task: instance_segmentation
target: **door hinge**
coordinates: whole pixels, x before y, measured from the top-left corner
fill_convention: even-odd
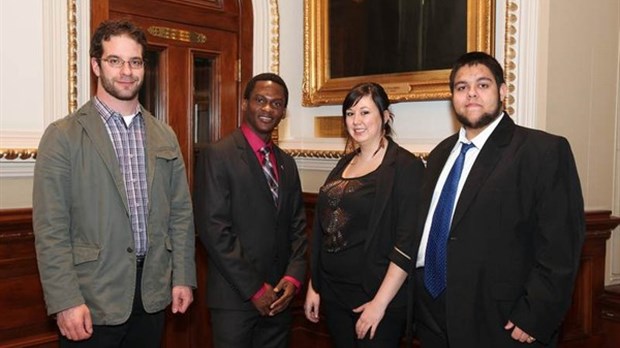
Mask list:
[[[242,68],[241,63],[241,59],[238,59],[236,63],[236,80],[237,82],[241,82],[241,70]]]

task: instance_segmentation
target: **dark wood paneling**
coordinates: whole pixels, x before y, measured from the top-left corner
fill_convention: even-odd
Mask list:
[[[601,299],[602,311],[602,316],[603,330],[605,334],[605,339],[603,344],[603,348],[615,348],[620,347],[620,284],[607,287]]]
[[[582,252],[579,271],[576,278],[572,304],[564,320],[561,330],[559,346],[563,348],[592,347],[601,347],[604,337],[600,315],[601,311],[599,299],[603,292],[604,286],[606,243],[611,234],[611,230],[615,227],[614,220],[616,225],[620,220],[610,216],[610,211],[594,211],[586,213],[586,227],[587,233]]]
[[[31,209],[0,210],[0,307],[6,315],[0,315],[0,345],[4,347],[57,347],[56,324],[46,313],[36,262],[32,224],[32,213]]]

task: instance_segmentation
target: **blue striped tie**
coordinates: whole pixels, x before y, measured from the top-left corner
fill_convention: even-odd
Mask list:
[[[262,170],[266,178],[268,184],[275,204],[278,205],[278,184],[272,164],[270,160],[270,148],[267,146],[263,146],[259,151],[263,156]]]
[[[424,270],[425,282],[425,286],[433,298],[437,298],[446,288],[447,278],[446,268],[447,264],[446,249],[451,223],[457,190],[464,163],[466,152],[475,145],[472,143],[467,144],[462,143],[460,154],[452,167],[441,192],[433,217],[429,235],[425,257],[425,265]]]

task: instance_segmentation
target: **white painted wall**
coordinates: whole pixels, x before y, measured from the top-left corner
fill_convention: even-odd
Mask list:
[[[586,209],[611,209],[615,217],[620,215],[619,161],[620,107],[620,2],[616,0],[598,0],[585,2],[578,0],[545,0],[549,7],[547,56],[549,62],[546,71],[547,86],[546,129],[550,132],[566,136],[570,142],[575,155],[583,190]],[[617,229],[608,243],[607,283],[620,283],[620,229]]]
[[[43,129],[44,110],[42,102],[44,98],[43,79],[44,66],[43,41],[43,4],[41,0],[2,0],[0,6],[0,148],[8,147],[16,139],[27,146],[37,147],[36,141]]]

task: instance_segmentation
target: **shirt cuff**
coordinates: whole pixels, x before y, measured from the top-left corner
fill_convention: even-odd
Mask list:
[[[260,298],[265,292],[267,288],[266,284],[262,284],[264,285],[251,297],[251,300],[256,300]]]

